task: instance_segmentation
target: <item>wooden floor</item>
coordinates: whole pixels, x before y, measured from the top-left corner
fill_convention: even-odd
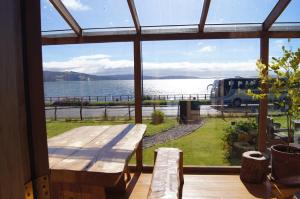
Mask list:
[[[263,184],[257,185],[243,184],[240,180],[238,175],[185,175],[184,177],[185,183],[183,189],[183,199],[190,199],[213,198],[228,198],[232,199],[239,198],[243,199],[252,198],[293,198],[293,196],[296,192],[300,192],[300,187],[286,188],[288,187],[281,187],[269,182]],[[146,199],[149,187],[151,180],[151,174],[146,174],[144,173],[140,175],[136,174],[133,177],[132,183],[128,186],[126,194],[115,194],[109,193],[107,198],[114,199],[121,199],[125,198],[136,199]]]

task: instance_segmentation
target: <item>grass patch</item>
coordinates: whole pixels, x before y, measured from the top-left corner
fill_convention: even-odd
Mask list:
[[[50,138],[77,127],[86,126],[107,125],[112,125],[130,123],[134,123],[134,120],[112,120],[114,121],[107,120],[109,121],[90,120],[76,121],[78,120],[63,121],[65,120],[57,121],[51,121],[51,120],[46,122],[47,130],[47,134],[48,138]],[[146,136],[155,135],[153,134],[159,133],[176,126],[177,122],[175,118],[166,118],[164,123],[157,125],[155,125],[151,124],[151,120],[150,119],[144,120],[144,122],[147,126],[147,131],[145,135]]]
[[[232,118],[224,120],[220,118],[210,118],[206,120],[204,125],[192,134],[184,137],[177,140],[167,142],[144,150],[144,164],[153,165],[154,151],[155,149],[161,147],[174,147],[179,148],[183,150],[184,158],[184,165],[199,165],[220,166],[231,165],[232,163],[227,160],[225,154],[226,156],[223,146],[222,138],[225,133],[224,128],[230,125],[231,121],[236,121],[241,119]],[[135,161],[133,159],[132,163]]]

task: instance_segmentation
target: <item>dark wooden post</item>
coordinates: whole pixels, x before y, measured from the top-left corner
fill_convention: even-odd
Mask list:
[[[259,151],[264,152],[265,152],[266,148],[266,137],[267,125],[266,120],[267,122],[268,106],[268,100],[266,96],[265,98],[260,100],[259,117],[259,122],[258,147]],[[267,33],[263,32],[261,37],[260,40],[260,58],[263,64],[264,64],[268,65],[269,47],[269,39]],[[268,90],[268,86],[267,84],[263,84],[261,85],[264,92],[267,92]],[[264,75],[268,75],[268,70],[264,70]]]
[[[56,122],[57,118],[57,106],[55,106],[54,109],[54,119]]]
[[[129,120],[131,120],[131,116],[130,103],[128,103],[128,110]]]
[[[82,113],[82,102],[80,105],[80,120],[82,121],[83,120]]]
[[[142,123],[142,64],[141,43],[140,38],[141,37],[137,36],[134,42],[134,81],[135,101],[135,123]]]

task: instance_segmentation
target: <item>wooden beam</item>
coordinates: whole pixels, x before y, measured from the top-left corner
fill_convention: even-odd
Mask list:
[[[140,24],[136,8],[134,2],[134,0],[127,0],[130,11],[135,27],[137,33],[140,34],[141,30]]]
[[[134,82],[135,102],[135,123],[142,123],[142,54],[141,50],[142,50],[140,38],[138,37],[137,37],[134,42]]]
[[[42,44],[45,45],[52,45],[71,44],[91,43],[101,43],[120,42],[133,42],[136,37],[136,35],[109,35],[89,36],[85,36],[79,37],[60,35],[54,35],[56,36],[48,37],[46,36],[42,37]]]
[[[0,26],[3,27],[0,32],[1,41],[0,46],[0,102],[1,106],[0,123],[0,175],[0,199],[17,199],[24,198],[25,193],[24,184],[31,179],[30,163],[28,149],[26,122],[26,118],[24,90],[23,70],[22,39],[22,15],[21,17],[22,7],[20,4],[25,1],[13,0],[0,0]]]
[[[211,0],[204,0],[202,12],[199,24],[198,26],[199,32],[203,32],[204,28],[208,13]]]
[[[231,39],[254,38],[260,38],[262,33],[261,31],[255,31],[251,32],[211,32],[189,33],[177,33],[155,34],[144,34],[140,36],[141,41],[177,40],[183,40],[206,39]],[[77,37],[60,34],[49,36],[43,36],[42,41],[42,45],[54,45],[69,44],[92,43],[97,43],[120,42],[132,42],[136,39],[136,35],[98,35]],[[271,38],[300,38],[300,31],[270,31],[265,33]]]
[[[264,152],[266,151],[266,143],[267,129],[267,125],[268,105],[268,99],[266,96],[265,98],[260,100],[259,113],[259,123],[258,142],[258,147],[259,151]],[[269,39],[267,35],[268,34],[263,34],[260,40],[260,59],[262,63],[268,66],[269,52]],[[261,86],[264,93],[268,93],[268,85],[266,84],[262,84]],[[268,70],[265,70],[263,75],[268,75]]]
[[[82,30],[78,23],[76,21],[64,5],[61,1],[62,0],[50,0],[50,1],[53,5],[55,8],[60,14],[73,30],[78,36],[82,36]]]
[[[279,0],[273,9],[263,23],[263,30],[265,31],[269,30],[269,29],[273,24],[276,20],[281,14],[285,9],[291,1],[292,0]]]

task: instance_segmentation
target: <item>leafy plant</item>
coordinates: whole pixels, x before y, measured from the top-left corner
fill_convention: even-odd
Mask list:
[[[254,133],[252,132],[257,132],[257,124],[255,120],[249,119],[248,120],[235,122],[231,125],[225,128],[225,132],[222,138],[223,144],[223,146],[226,152],[226,157],[228,158],[232,158],[233,150],[233,146],[235,142],[244,141],[242,137],[247,137],[247,141],[250,145],[255,146],[256,146],[257,142],[257,133],[252,134]]]
[[[279,58],[275,58],[273,57],[271,62],[268,66],[264,64],[260,61],[257,61],[257,68],[258,68],[261,81],[260,93],[254,93],[250,88],[247,93],[251,96],[257,99],[263,99],[269,97],[274,97],[278,101],[277,105],[284,109],[286,112],[288,132],[289,142],[292,142],[293,132],[291,127],[292,125],[292,120],[299,116],[300,106],[300,69],[299,65],[300,61],[300,48],[296,51],[288,50],[282,46],[283,56]],[[262,89],[263,85],[267,85],[267,89]]]
[[[151,115],[152,120],[152,124],[160,124],[164,122],[164,119],[165,115],[162,111],[158,110],[155,110]]]

